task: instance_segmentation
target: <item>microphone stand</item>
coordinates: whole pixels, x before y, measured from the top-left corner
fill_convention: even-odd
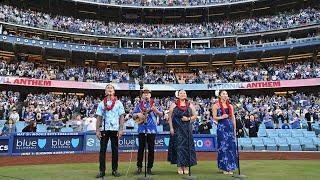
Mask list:
[[[194,146],[193,142],[192,144],[190,143],[191,141],[191,136],[192,136],[191,132],[190,132],[192,128],[192,124],[190,120],[188,123],[188,148],[189,154],[189,158],[188,162],[189,160],[188,166],[189,164],[189,171],[188,176],[184,176],[183,179],[190,180],[194,180],[197,178],[194,176],[192,176],[191,171],[191,145],[193,145]]]
[[[235,133],[236,142],[237,150],[237,158],[238,170],[238,174],[233,175],[232,177],[236,179],[245,179],[246,177],[245,175],[241,174],[240,167],[240,160],[239,145],[238,138]],[[240,121],[242,125],[244,124],[240,118]],[[247,135],[247,131],[243,131],[246,133]],[[242,129],[244,130],[244,126],[245,127],[244,125]]]
[[[143,123],[144,127],[144,134],[145,138],[144,147],[144,166],[145,168],[144,175],[143,177],[139,177],[138,180],[152,180],[152,177],[151,176],[147,176],[147,144],[148,146],[147,141],[147,117],[149,113],[146,113],[145,115],[145,119]],[[144,82],[139,82],[140,88],[140,92],[142,95],[143,83]]]

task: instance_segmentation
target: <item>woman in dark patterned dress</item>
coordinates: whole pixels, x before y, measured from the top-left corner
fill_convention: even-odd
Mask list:
[[[186,99],[187,95],[185,90],[180,90],[176,92],[177,99],[175,103],[172,104],[169,110],[169,117],[170,135],[171,133],[168,154],[168,160],[173,164],[177,164],[179,174],[188,174],[189,172],[188,168],[190,160],[190,166],[193,166],[197,164],[196,155],[193,136],[192,131],[192,123],[197,117],[195,107]]]
[[[236,127],[235,118],[234,114],[233,107],[229,102],[228,93],[225,91],[221,91],[216,94],[219,98],[218,103],[214,104],[212,109],[214,121],[215,119],[218,123],[217,128],[217,148],[218,154],[217,161],[218,167],[220,171],[227,175],[232,175],[234,170],[238,169],[236,149],[235,128]]]

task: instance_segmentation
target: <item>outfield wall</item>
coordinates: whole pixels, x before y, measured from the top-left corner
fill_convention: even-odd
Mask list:
[[[6,137],[0,137],[0,155],[4,156],[19,155],[17,156],[34,155],[42,155],[65,154],[70,154],[87,153],[98,152],[100,148],[100,141],[96,137],[95,133],[16,133]],[[216,151],[216,137],[210,134],[206,135],[195,134],[194,137],[195,147],[196,151],[201,152],[212,152]],[[119,152],[128,152],[137,151],[139,146],[137,133],[125,133],[119,140]],[[165,133],[161,133],[156,136],[155,145],[155,151],[161,152],[168,150],[169,144],[169,134]],[[111,151],[110,143],[109,141],[108,147],[108,151]]]

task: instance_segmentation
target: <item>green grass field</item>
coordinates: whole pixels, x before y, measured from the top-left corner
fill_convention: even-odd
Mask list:
[[[241,161],[242,172],[247,176],[247,179],[268,180],[273,179],[296,180],[300,179],[307,180],[313,180],[320,179],[320,160],[260,160],[262,161],[255,160],[247,161]],[[31,166],[31,165],[8,167],[0,167],[0,179],[11,180],[17,179],[32,180],[88,180],[93,179],[98,171],[98,163],[93,164],[69,164],[47,165],[37,165]],[[216,180],[232,179],[232,177],[218,173],[215,161],[200,161],[193,169],[194,174],[198,180],[211,180],[218,179]],[[154,172],[158,175],[153,176],[153,180],[165,180],[182,179],[183,176],[176,174],[176,167],[166,162],[155,162]],[[109,172],[106,179],[137,179],[137,176],[134,174],[135,170],[135,162],[132,162],[131,167],[129,163],[120,163],[119,168],[119,172],[123,175],[119,178],[112,178]],[[130,169],[126,177],[126,172],[129,167]],[[107,168],[110,168],[109,163]]]

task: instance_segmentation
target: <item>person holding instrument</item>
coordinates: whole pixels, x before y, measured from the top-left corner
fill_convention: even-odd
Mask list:
[[[108,84],[105,89],[106,96],[100,104],[98,105],[96,114],[97,118],[96,125],[96,135],[100,142],[100,148],[99,163],[100,161],[99,169],[100,171],[96,178],[102,178],[105,176],[106,164],[106,149],[110,137],[111,142],[112,156],[112,176],[119,177],[120,175],[117,170],[118,168],[118,140],[123,134],[124,117],[124,113],[125,113],[123,104],[119,101],[115,95],[115,90],[114,85]]]
[[[147,174],[150,175],[154,175],[152,171],[154,160],[154,153],[155,139],[157,131],[157,116],[162,117],[163,115],[162,109],[158,106],[156,105],[154,101],[151,97],[151,92],[149,89],[145,88],[142,91],[142,98],[140,102],[136,105],[134,110],[133,113],[133,117],[138,124],[139,124],[138,129],[138,133],[139,133],[138,137],[139,145],[137,160],[137,175],[141,174],[142,170],[142,164],[145,146],[147,143],[148,151],[148,155]],[[147,133],[147,136],[145,136],[145,133]]]

